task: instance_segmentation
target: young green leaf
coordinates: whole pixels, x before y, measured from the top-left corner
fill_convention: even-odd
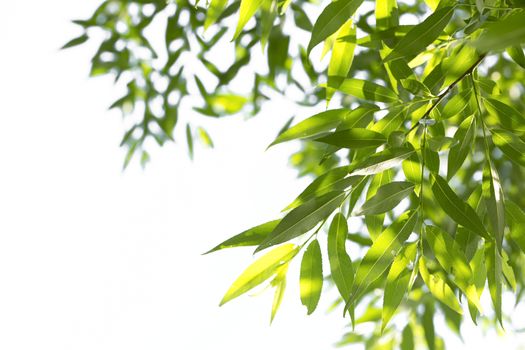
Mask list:
[[[380,102],[396,102],[400,100],[395,92],[388,88],[370,81],[352,78],[347,78],[335,76],[329,77],[327,87],[332,88],[361,99]]]
[[[398,165],[405,159],[415,153],[414,149],[403,147],[396,148],[392,148],[376,153],[355,165],[351,166],[350,173],[352,175],[370,175],[379,173]]]
[[[234,40],[237,38],[247,23],[253,16],[257,10],[261,7],[264,1],[271,1],[269,0],[241,0],[240,8],[239,13],[239,18],[233,39]]]
[[[485,244],[485,260],[487,271],[487,280],[492,301],[496,314],[496,316],[502,327],[502,319],[502,258],[495,243],[488,241]]]
[[[485,263],[485,251],[483,246],[477,250],[475,254],[470,263],[471,271],[472,269],[473,278],[472,282],[473,282],[476,288],[477,294],[481,297],[486,283],[487,273]],[[473,304],[469,300],[469,311],[472,319],[475,324],[477,323],[478,308]]]
[[[336,131],[314,140],[316,141],[339,147],[352,149],[356,148],[377,147],[385,143],[386,143],[386,137],[379,133],[361,128],[353,128],[344,130]]]
[[[488,122],[491,124],[498,124],[503,127],[511,131],[525,132],[525,116],[513,107],[510,106],[498,100],[491,98],[485,98],[484,101],[484,105],[491,116],[495,118],[495,121],[491,119]]]
[[[505,212],[503,191],[498,173],[490,159],[488,159],[483,170],[482,193],[490,223],[492,228],[492,233],[496,239],[496,245],[501,253],[504,232],[505,228]]]
[[[376,194],[365,202],[355,215],[372,215],[384,213],[391,210],[395,207],[405,198],[413,192],[414,188],[414,184],[409,182],[392,182],[379,188]]]
[[[204,28],[205,30],[215,23],[226,7],[228,2],[228,0],[211,0],[210,4],[207,11],[206,18],[204,24]]]
[[[468,89],[463,91],[458,94],[453,96],[445,105],[441,113],[440,118],[441,120],[448,119],[457,115],[461,115],[466,116],[470,115],[474,112],[471,107],[471,101],[473,97],[472,90]]]
[[[309,55],[311,50],[317,45],[341,28],[345,22],[349,20],[362,3],[364,0],[337,0],[328,5],[322,12],[316,21],[312,30],[312,34],[308,45],[307,54]]]
[[[274,245],[286,242],[305,233],[314,227],[318,223],[330,215],[341,203],[345,196],[345,192],[336,191],[332,191],[318,198],[314,198],[289,212],[281,221],[270,234],[257,248],[255,252],[262,250]]]
[[[313,240],[307,248],[302,258],[300,276],[300,296],[302,304],[307,307],[307,315],[311,314],[316,308],[320,298],[323,283],[322,258],[320,246],[317,240]]]
[[[494,143],[509,159],[513,161],[517,164],[525,167],[525,143],[519,137],[512,133],[502,129],[491,129],[492,139]]]
[[[404,243],[412,233],[418,219],[418,211],[409,211],[400,216],[387,228],[381,233],[367,252],[361,262],[356,273],[351,295],[350,302],[357,300],[368,288],[375,280],[381,276],[392,262]],[[351,305],[347,304],[347,308]]]
[[[413,263],[416,257],[417,247],[417,243],[412,243],[403,247],[403,248],[396,257],[393,262],[388,275],[385,288],[382,315],[382,324],[381,329],[383,331],[408,291],[411,279],[412,272],[408,268],[409,264]]]
[[[426,259],[422,256],[419,260],[419,271],[422,278],[425,283],[434,297],[458,313],[462,315],[462,310],[460,305],[453,291],[447,283],[445,279],[442,274],[438,273],[429,273],[426,264]]]
[[[247,292],[268,279],[275,274],[279,267],[283,266],[285,264],[295,256],[300,248],[293,244],[285,244],[270,251],[258,259],[247,268],[234,282],[224,296],[220,304],[221,306],[227,302]]]
[[[297,139],[302,139],[318,135],[327,132],[336,127],[350,114],[350,110],[342,108],[343,109],[337,109],[325,111],[312,116],[289,128],[278,136],[270,145],[269,147],[284,142]]]
[[[432,187],[432,191],[438,203],[445,213],[457,223],[471,230],[486,239],[492,240],[486,229],[474,210],[470,205],[459,198],[449,186],[447,182],[443,178],[436,174],[433,175],[434,181]]]
[[[341,296],[345,302],[348,302],[354,277],[354,272],[352,262],[346,251],[345,243],[347,238],[348,232],[347,220],[341,213],[337,213],[333,219],[328,232],[328,252],[331,275],[334,282]]]
[[[279,308],[282,302],[282,301],[286,287],[286,275],[289,267],[289,263],[286,264],[278,268],[275,278],[272,280],[271,285],[275,287],[275,291],[272,306],[270,323],[272,323]]]
[[[210,250],[203,254],[208,254],[213,252],[227,248],[247,246],[255,246],[260,244],[274,229],[281,220],[278,219],[253,227],[234,236],[226,240]]]
[[[463,121],[460,125],[453,138],[457,141],[457,144],[450,149],[448,159],[447,179],[451,179],[461,167],[468,155],[472,150],[473,143],[475,139],[476,131],[476,121],[473,115]]]
[[[396,59],[415,56],[425,49],[439,37],[450,20],[454,12],[454,7],[445,7],[438,10],[429,16],[421,23],[413,27],[397,44],[392,51],[384,60],[385,62]]]
[[[375,14],[376,20],[376,27],[381,30],[385,30],[394,27],[398,26],[398,11],[397,4],[396,0],[376,0]]]
[[[337,31],[337,35],[334,43],[332,47],[332,52],[328,68],[328,86],[334,85],[335,83],[331,82],[331,77],[336,76],[341,77],[345,77],[347,76],[353,61],[354,51],[356,44],[356,29],[351,18]],[[334,88],[327,87],[326,95],[327,105],[328,105],[334,93]]]
[[[367,200],[373,197],[377,192],[380,187],[392,182],[394,175],[393,171],[388,170],[381,173],[374,175],[370,184],[368,188],[366,196]],[[386,215],[382,214],[377,215],[365,215],[365,223],[369,232],[370,237],[375,240],[379,234],[383,231],[383,225],[385,216]]]
[[[510,237],[521,249],[525,254],[525,212],[515,203],[509,200],[505,201],[506,216],[508,220],[510,232],[509,231]]]
[[[483,52],[494,51],[525,43],[525,11],[519,10],[512,12],[506,17],[488,26],[487,30],[474,42],[474,46]]]

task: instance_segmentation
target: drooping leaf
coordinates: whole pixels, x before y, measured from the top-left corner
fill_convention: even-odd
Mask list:
[[[347,238],[348,232],[347,220],[341,213],[337,213],[333,219],[328,232],[328,253],[330,265],[331,276],[341,296],[346,303],[348,302],[350,295],[354,277],[354,272],[351,259],[346,251],[345,243]]]
[[[476,121],[473,115],[463,121],[460,125],[453,138],[457,141],[457,144],[450,149],[448,159],[447,168],[447,178],[450,179],[454,176],[461,167],[468,155],[472,150],[472,146],[475,139],[476,129]]]
[[[312,30],[312,34],[308,45],[307,54],[309,55],[310,52],[315,46],[323,41],[338,30],[343,24],[349,20],[362,3],[364,0],[337,0],[328,5],[322,12],[316,21]]]
[[[272,305],[270,323],[272,323],[279,308],[282,302],[282,301],[286,287],[286,275],[289,267],[289,263],[286,264],[278,268],[275,278],[272,280],[271,284],[275,289]]]
[[[413,335],[412,327],[408,323],[403,330],[402,333],[402,337],[400,346],[400,350],[414,350],[415,348],[414,333]]]
[[[326,194],[318,198],[314,198],[289,212],[279,223],[266,239],[258,246],[255,252],[262,250],[274,245],[286,242],[305,233],[314,227],[318,223],[330,215],[341,203],[345,196],[345,192],[334,191]]]
[[[347,78],[335,76],[329,76],[327,87],[338,90],[346,94],[348,94],[364,100],[382,102],[397,102],[399,99],[395,92],[388,88],[370,81],[352,78]]]
[[[487,241],[485,244],[485,261],[487,272],[487,280],[490,293],[496,316],[502,327],[502,279],[503,275],[502,270],[502,258],[494,241]]]
[[[254,227],[240,233],[226,240],[210,250],[203,254],[208,254],[216,251],[228,248],[246,246],[255,246],[260,244],[274,229],[281,220],[274,220]]]
[[[264,1],[271,1],[269,0],[241,0],[240,8],[239,13],[239,18],[233,39],[234,40],[237,38],[249,20],[253,17],[255,13],[262,5]]]
[[[417,243],[412,243],[405,246],[399,253],[394,260],[388,274],[384,293],[384,297],[382,315],[382,324],[381,328],[383,331],[394,314],[396,310],[407,293],[409,288],[412,272],[407,268],[409,264],[413,263],[416,257],[417,247]]]
[[[352,175],[370,175],[379,173],[399,165],[405,159],[415,153],[414,149],[403,147],[391,148],[377,153],[360,162],[355,165],[351,166],[350,173]]]
[[[253,263],[236,279],[224,296],[220,304],[220,306],[245,293],[268,279],[275,274],[278,269],[285,264],[295,256],[300,248],[293,244],[286,244],[275,248],[258,259]]]
[[[381,276],[392,262],[404,243],[412,233],[418,219],[418,211],[409,211],[400,216],[387,228],[379,235],[365,255],[360,264],[356,272],[354,283],[350,300],[351,303],[360,297],[376,279]]]
[[[413,27],[397,44],[392,51],[384,60],[385,62],[396,59],[415,56],[425,49],[429,45],[433,43],[443,31],[450,20],[454,12],[454,7],[445,7],[438,10],[429,16],[421,23]]]
[[[482,194],[492,230],[492,234],[495,238],[498,249],[501,253],[504,232],[505,228],[505,212],[503,191],[498,173],[490,159],[488,159],[483,170],[482,190]]]
[[[445,105],[440,115],[440,119],[448,119],[457,115],[461,115],[466,116],[470,115],[474,112],[471,107],[471,103],[473,96],[472,89],[462,91],[458,94],[453,96]]]
[[[392,170],[388,170],[381,173],[374,175],[370,184],[368,188],[366,196],[367,200],[371,198],[376,194],[378,189],[382,186],[392,182],[394,174]],[[383,225],[385,216],[386,215],[382,214],[377,215],[365,215],[365,223],[367,227],[370,237],[375,240],[379,234],[383,231]]]
[[[414,184],[409,182],[397,181],[385,185],[379,188],[374,196],[367,200],[358,211],[355,215],[372,215],[384,213],[391,210],[401,202],[405,198],[413,192],[414,188]]]
[[[495,120],[489,119],[489,124],[496,124],[511,131],[525,132],[525,116],[513,107],[510,106],[496,99],[491,98],[487,98],[482,101],[484,101],[484,105],[489,113],[491,117],[495,118]]]
[[[520,66],[525,69],[525,55],[521,46],[510,46],[512,47],[508,47],[506,51],[513,60],[514,62]]]
[[[460,305],[453,291],[447,283],[445,279],[442,274],[436,273],[430,273],[427,268],[426,263],[426,259],[422,256],[419,260],[419,271],[422,278],[425,283],[434,297],[458,313],[462,315],[462,310]]]
[[[491,239],[486,229],[474,210],[470,205],[459,198],[449,186],[446,180],[436,174],[433,176],[434,182],[432,186],[432,191],[438,203],[445,213],[457,223],[471,230],[477,234],[487,239]]]
[[[384,135],[376,132],[361,128],[353,128],[344,130],[336,131],[314,140],[316,141],[339,147],[352,149],[356,148],[377,147],[383,144],[387,141]]]
[[[510,237],[521,249],[525,254],[525,212],[515,203],[509,200],[505,201],[506,216],[509,222]]]
[[[316,308],[320,298],[323,283],[322,258],[320,246],[317,240],[313,240],[307,248],[303,256],[301,264],[300,281],[300,295],[302,304],[307,307],[307,315],[311,314]]]
[[[215,23],[226,7],[228,2],[228,0],[211,0],[210,4],[207,11],[206,18],[204,24],[204,28],[205,30]]]
[[[429,350],[436,350],[436,337],[435,332],[434,319],[435,309],[433,301],[426,301],[424,311],[422,317],[422,323],[424,334],[425,339]]]
[[[376,23],[376,27],[381,30],[385,30],[394,27],[398,25],[399,19],[397,4],[396,0],[377,0],[375,10]]]
[[[525,143],[519,137],[512,133],[502,129],[491,129],[492,139],[495,145],[509,158],[517,164],[525,167]]]
[[[481,297],[485,286],[487,276],[487,272],[485,264],[485,251],[483,245],[476,252],[470,263],[471,271],[472,269],[473,278],[472,282],[473,282],[477,290],[477,294]],[[475,324],[477,322],[478,308],[473,304],[469,300],[469,311],[472,319]]]
[[[335,90],[330,87],[338,83],[331,82],[331,77],[335,76],[342,77],[346,77],[351,67],[354,55],[354,51],[356,44],[356,29],[351,18],[336,32],[336,38],[332,47],[332,52],[328,68],[328,85],[326,93],[326,99],[328,104]]]
[[[485,32],[474,42],[474,46],[483,52],[494,51],[525,43],[525,26],[523,25],[525,22],[525,11],[521,10],[514,11],[506,17],[488,26]]]

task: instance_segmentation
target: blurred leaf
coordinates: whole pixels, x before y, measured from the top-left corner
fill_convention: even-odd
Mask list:
[[[63,45],[61,49],[65,49],[70,48],[75,46],[80,45],[86,42],[89,38],[87,35],[88,34],[82,34],[82,35],[71,40],[64,45]]]
[[[484,52],[490,51],[494,51],[525,43],[525,26],[523,25],[525,22],[525,10],[517,10],[512,12],[506,17],[488,26],[485,32],[481,34],[479,38],[473,43],[476,48]]]
[[[525,143],[517,136],[512,133],[502,129],[491,129],[493,143],[512,161],[521,166],[525,166]]]

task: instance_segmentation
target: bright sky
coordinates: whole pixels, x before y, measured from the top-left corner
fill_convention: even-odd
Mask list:
[[[251,260],[250,249],[205,256],[199,255],[221,240],[252,226],[277,217],[278,211],[306,185],[286,164],[290,148],[283,146],[264,152],[265,147],[275,134],[276,130],[291,114],[282,115],[282,109],[268,110],[264,115],[246,122],[237,118],[210,127],[217,148],[211,152],[197,147],[195,162],[189,162],[183,147],[169,146],[152,154],[152,163],[144,170],[135,165],[122,173],[123,152],[118,146],[122,131],[120,113],[106,110],[117,94],[109,78],[88,79],[89,59],[93,46],[61,52],[57,49],[77,32],[69,20],[88,16],[99,1],[31,0],[5,2],[0,13],[0,121],[0,154],[3,166],[0,172],[0,349],[95,349],[99,350],[170,349],[247,349],[256,350],[298,348],[308,350],[327,348],[337,340],[347,323],[337,313],[324,313],[332,299],[325,297],[314,316],[306,317],[298,298],[297,265],[293,266],[283,306],[271,328],[269,322],[272,292],[256,297],[243,297],[219,309],[218,303],[228,286]],[[468,348],[491,349],[498,345],[516,349],[516,338],[482,338],[479,331],[465,327]],[[446,342],[452,350],[465,348],[456,338]]]

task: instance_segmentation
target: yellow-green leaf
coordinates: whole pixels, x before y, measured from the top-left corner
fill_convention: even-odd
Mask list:
[[[488,285],[493,305],[495,310],[496,316],[502,327],[502,277],[503,276],[502,269],[502,258],[494,241],[487,241],[485,244],[485,260],[487,271],[487,277]]]
[[[240,8],[239,13],[239,18],[233,39],[237,38],[247,23],[253,16],[257,10],[261,7],[264,1],[272,1],[270,0],[241,0]]]
[[[450,149],[448,159],[447,179],[451,179],[461,167],[468,155],[472,150],[476,134],[476,121],[473,115],[463,121],[460,125],[453,138],[457,141],[457,144]]]
[[[365,202],[355,215],[372,215],[384,213],[391,210],[395,207],[405,198],[413,192],[414,188],[414,184],[409,182],[397,181],[382,186],[378,189],[376,194]]]
[[[390,89],[386,87],[367,80],[364,80],[352,78],[347,78],[336,76],[329,77],[328,78],[328,87],[331,88],[336,89],[342,92],[365,100],[381,102],[397,102],[399,99],[396,93]]]
[[[512,133],[508,131],[500,129],[492,129],[492,139],[494,143],[509,159],[513,161],[517,164],[521,166],[525,167],[525,143],[519,137]]]
[[[444,277],[438,273],[429,273],[426,264],[426,259],[422,256],[419,260],[419,271],[422,278],[425,283],[434,297],[435,297],[453,310],[462,315],[462,310],[460,305],[453,291],[450,287],[446,282]]]
[[[487,30],[474,42],[475,47],[484,52],[493,51],[507,48],[508,47],[525,43],[525,11],[521,9],[512,12],[510,15],[488,26]]]
[[[270,323],[272,323],[279,308],[282,302],[282,301],[286,287],[286,275],[289,267],[289,263],[287,263],[280,267],[279,267],[275,277],[271,283],[275,288],[274,296],[272,304],[271,316]]]
[[[370,175],[379,173],[399,165],[405,159],[412,155],[416,150],[404,147],[399,147],[397,148],[392,148],[376,153],[355,165],[351,166],[350,175]]]
[[[346,251],[345,243],[347,238],[348,232],[347,220],[341,213],[337,213],[334,217],[330,226],[328,234],[328,252],[331,275],[334,282],[341,296],[345,302],[348,302],[350,295],[354,277],[354,272],[352,262]]]
[[[383,144],[387,141],[385,136],[379,133],[362,128],[353,128],[344,130],[336,131],[314,140],[316,141],[339,147],[352,149],[356,148],[377,147]]]
[[[307,315],[311,314],[316,308],[320,298],[323,283],[322,258],[320,246],[317,240],[313,240],[307,248],[302,258],[300,276],[300,296],[302,304],[307,307]]]
[[[332,47],[332,52],[328,68],[328,85],[326,93],[327,106],[335,90],[331,86],[338,83],[331,82],[333,76],[343,77],[347,76],[351,67],[354,55],[354,51],[356,44],[356,30],[351,19],[349,19],[337,32],[335,40]]]

